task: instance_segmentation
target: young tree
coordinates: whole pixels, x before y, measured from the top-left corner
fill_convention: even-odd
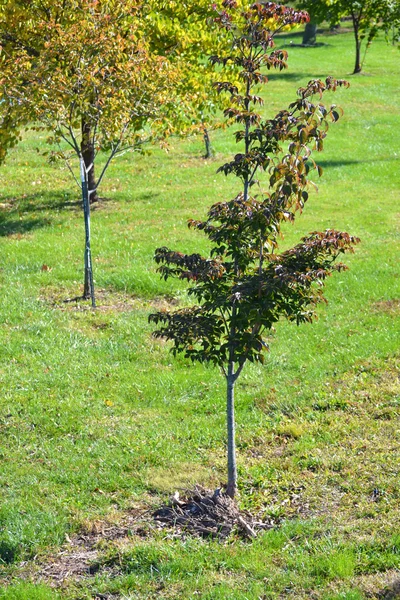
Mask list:
[[[51,3],[52,13],[45,12],[42,20],[39,12],[35,13],[35,30],[41,41],[41,46],[28,36],[31,46],[24,42],[13,43],[11,52],[7,44],[3,51],[3,76],[0,84],[1,108],[7,116],[14,115],[18,124],[35,123],[34,127],[52,132],[48,140],[59,148],[56,154],[65,160],[82,192],[85,221],[85,263],[84,298],[90,297],[95,305],[90,245],[90,202],[96,195],[110,162],[118,155],[129,150],[139,150],[163,120],[167,105],[171,103],[175,78],[174,71],[166,58],[152,54],[141,34],[141,22],[138,16],[139,5],[136,0],[122,4],[113,0],[69,0],[70,14],[57,17],[56,6],[60,12],[66,2],[55,0]],[[98,177],[94,178],[94,164],[100,151],[106,154],[106,160]],[[78,177],[71,163],[74,157],[78,160],[80,174]]]
[[[190,282],[189,294],[198,301],[194,306],[170,312],[164,311],[150,315],[149,320],[160,326],[153,335],[173,341],[173,354],[181,352],[193,361],[208,362],[220,367],[226,379],[227,390],[228,481],[225,493],[234,498],[237,486],[234,402],[235,384],[246,362],[263,361],[263,353],[267,346],[264,337],[281,317],[300,323],[313,321],[316,305],[324,300],[323,288],[326,277],[347,267],[335,262],[339,255],[352,249],[359,239],[338,231],[312,232],[293,248],[278,254],[278,242],[283,223],[293,221],[308,199],[309,173],[314,167],[321,171],[310,158],[312,150],[322,150],[329,122],[338,120],[340,111],[333,105],[327,109],[319,100],[323,93],[349,84],[331,79],[310,81],[307,86],[298,90],[298,99],[271,119],[263,120],[254,108],[264,102],[255,89],[268,80],[261,70],[286,68],[286,52],[274,48],[273,36],[286,25],[307,22],[307,14],[269,2],[253,4],[248,10],[240,11],[235,0],[224,0],[222,9],[215,14],[219,26],[232,35],[232,54],[223,57],[213,56],[211,62],[218,65],[233,62],[240,67],[241,89],[226,81],[216,84],[219,91],[230,95],[232,105],[225,114],[243,126],[234,136],[244,149],[218,170],[223,173],[236,175],[241,182],[241,190],[233,200],[218,203],[212,206],[205,221],[190,221],[189,226],[206,234],[212,245],[210,257],[206,258],[198,254],[187,255],[164,247],[156,250],[155,258],[162,278],[177,277]],[[268,189],[262,189],[257,177],[263,172],[269,174]]]

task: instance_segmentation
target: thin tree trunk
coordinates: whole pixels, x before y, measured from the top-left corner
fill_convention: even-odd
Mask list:
[[[90,233],[90,204],[89,200],[87,175],[83,158],[82,156],[81,161],[81,177],[82,195],[84,215],[85,231],[85,241],[84,264],[84,287],[83,298],[87,299],[91,298],[92,307],[96,308],[95,298],[92,263]]]
[[[244,136],[245,144],[245,153],[247,157],[250,149],[250,140],[249,136],[250,130],[250,122],[249,118],[246,118],[245,127],[245,138]],[[247,81],[246,92],[246,99],[244,104],[246,113],[248,113],[250,106],[250,102],[249,98],[251,89],[250,83],[251,82]],[[244,202],[248,202],[249,188],[249,177],[247,173],[244,182],[244,189],[243,194],[244,198]]]
[[[237,490],[236,444],[235,443],[235,418],[234,395],[234,387],[237,376],[234,372],[234,353],[231,346],[228,366],[228,370],[226,375],[227,383],[227,451],[228,475],[228,481],[226,489],[226,493],[229,497],[234,498]],[[248,155],[250,148],[250,119],[246,117],[244,138],[245,144],[245,154]],[[232,309],[230,339],[230,343],[233,343],[235,338],[235,326],[236,308],[233,303]],[[250,181],[248,174],[245,175],[243,194],[244,202],[248,202]],[[244,105],[246,112],[249,112],[250,101],[249,98],[251,89],[250,82],[247,80],[246,93],[246,99]],[[234,270],[236,277],[239,273],[239,266],[236,258],[235,260]]]
[[[302,44],[308,46],[315,45],[316,41],[317,29],[317,24],[315,23],[307,23],[305,27],[304,33],[303,35]]]
[[[96,189],[94,161],[95,157],[95,151],[92,139],[92,129],[90,124],[82,117],[81,124],[81,131],[82,135],[81,142],[81,152],[87,170],[91,165],[91,167],[87,173],[87,179],[90,203],[97,202],[99,199],[96,191],[92,191]]]
[[[362,69],[361,62],[361,41],[359,37],[359,30],[358,23],[354,15],[353,14],[352,21],[353,19],[354,32],[356,47],[356,54],[355,67],[353,73],[353,74],[360,73]]]
[[[213,154],[214,154],[213,151],[209,134],[207,127],[203,124],[203,136],[205,144],[205,148],[206,152],[204,158],[207,159],[212,158]]]
[[[227,449],[228,471],[228,481],[226,491],[226,493],[229,497],[234,498],[237,488],[237,477],[236,456],[235,433],[235,422],[234,399],[234,388],[235,384],[234,367],[233,362],[230,362],[228,367],[227,382],[227,430],[228,442]]]

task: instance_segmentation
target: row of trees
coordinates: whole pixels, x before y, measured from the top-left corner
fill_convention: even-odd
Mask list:
[[[279,254],[278,245],[283,223],[292,222],[307,202],[311,171],[322,172],[311,158],[312,151],[322,151],[329,124],[338,120],[341,112],[335,105],[326,107],[319,100],[324,93],[349,84],[329,78],[325,82],[314,80],[298,90],[297,99],[271,119],[264,120],[255,108],[264,103],[257,90],[267,81],[265,70],[286,68],[287,53],[274,48],[274,36],[280,31],[308,21],[308,13],[269,2],[248,3],[243,0],[223,0],[221,10],[205,1],[149,0],[145,3],[136,0],[33,0],[0,0],[0,37],[2,44],[2,77],[0,81],[1,142],[3,154],[19,140],[19,130],[30,125],[50,132],[49,143],[58,147],[53,156],[64,158],[83,194],[86,234],[84,294],[95,304],[90,249],[90,209],[111,159],[128,150],[140,151],[146,141],[162,138],[184,128],[205,127],[220,94],[227,94],[226,118],[241,125],[234,137],[243,149],[219,170],[240,180],[240,190],[235,198],[212,206],[205,221],[190,221],[190,226],[207,234],[212,246],[210,257],[183,254],[164,247],[155,252],[162,278],[178,277],[191,283],[189,292],[196,300],[194,307],[151,315],[150,320],[160,326],[155,334],[173,341],[173,352],[182,352],[193,361],[210,362],[222,368],[227,383],[228,495],[234,497],[237,487],[234,402],[234,386],[247,361],[263,361],[266,334],[281,317],[300,323],[313,321],[316,305],[324,300],[323,287],[329,274],[346,268],[335,260],[343,253],[351,251],[359,239],[337,230],[310,233],[294,247]],[[208,91],[212,65],[217,65],[221,80],[210,95]],[[98,174],[94,170],[99,151],[107,152],[106,164]],[[72,158],[77,157],[80,168],[77,175]],[[212,54],[210,62],[204,60],[205,52]],[[259,182],[264,173],[266,184]]]

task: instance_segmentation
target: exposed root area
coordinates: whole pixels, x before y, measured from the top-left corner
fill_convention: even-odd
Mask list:
[[[258,531],[269,529],[276,524],[272,522],[263,522],[255,520],[248,512],[239,510],[236,504],[233,500],[218,489],[213,492],[197,485],[187,498],[181,500],[177,491],[169,504],[157,510],[153,515],[155,520],[167,528],[173,528],[179,537],[190,534],[202,537],[209,537],[224,540],[234,532],[246,538],[256,538]]]

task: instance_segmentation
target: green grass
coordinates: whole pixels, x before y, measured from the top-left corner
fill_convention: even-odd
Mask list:
[[[143,539],[135,536],[123,547],[112,545],[101,552],[101,569],[95,576],[65,584],[60,593],[35,580],[38,566],[50,560],[66,539],[86,524],[111,517],[117,520],[129,507],[156,506],[173,490],[199,483],[214,487],[225,479],[224,381],[216,370],[173,359],[166,346],[152,339],[146,316],[156,307],[187,300],[181,285],[161,282],[151,261],[155,247],[166,244],[181,251],[206,251],[205,239],[186,229],[187,218],[202,217],[213,202],[231,197],[238,185],[214,171],[235,149],[231,131],[214,133],[215,161],[201,160],[202,146],[198,138],[174,143],[169,154],[156,150],[149,156],[125,156],[112,166],[102,192],[107,199],[93,211],[93,252],[100,308],[93,313],[86,305],[62,302],[79,294],[82,280],[83,228],[78,191],[73,188],[67,171],[47,164],[34,148],[44,146],[40,134],[27,134],[0,172],[0,319],[0,445],[1,471],[0,542],[1,600],[93,599],[100,593],[118,598],[268,599],[287,597],[356,600],[374,597],[400,577],[398,427],[400,396],[399,373],[400,306],[399,109],[399,53],[382,39],[373,44],[365,66],[366,76],[349,76],[353,65],[353,39],[350,34],[322,38],[326,45],[315,49],[289,48],[289,73],[273,74],[265,92],[267,115],[292,102],[296,88],[315,76],[348,77],[352,88],[340,91],[331,99],[344,107],[345,117],[330,128],[324,153],[319,157],[325,173],[303,214],[285,233],[284,245],[292,244],[310,230],[339,227],[363,238],[354,256],[346,259],[351,269],[327,282],[329,305],[321,308],[319,321],[311,326],[277,325],[265,366],[247,366],[238,384],[238,433],[241,505],[281,524],[250,544],[233,540],[226,545],[190,539],[177,541],[158,533]]]

